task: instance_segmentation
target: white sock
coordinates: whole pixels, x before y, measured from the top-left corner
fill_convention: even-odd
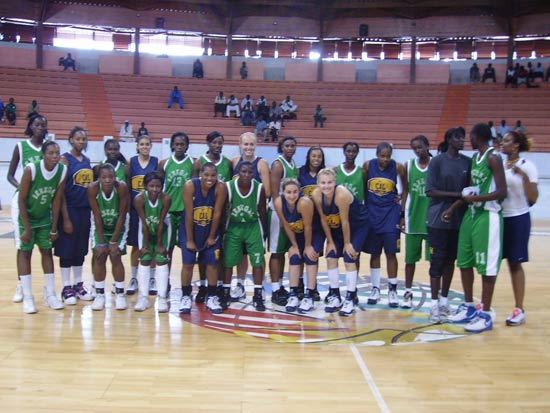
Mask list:
[[[63,287],[69,286],[71,285],[70,280],[70,272],[71,268],[69,267],[61,267],[60,270],[62,281]]]
[[[172,290],[181,289],[182,287],[181,277],[180,273],[176,270],[173,274],[170,270],[169,277],[171,288]]]
[[[371,278],[371,282],[373,286],[373,287],[380,288],[380,282],[381,272],[380,268],[372,268],[371,266],[370,270]]]
[[[338,268],[333,268],[335,269],[329,269],[327,270],[329,281],[330,288],[339,288],[339,273]]]
[[[23,296],[26,297],[32,296],[32,275],[28,274],[30,275],[21,275],[20,277],[20,281],[22,286],[23,292]]]
[[[405,288],[405,291],[408,292],[412,292],[412,288]]]
[[[144,266],[140,264],[137,270],[138,288],[140,296],[148,297],[149,293],[149,284],[150,274],[151,268],[148,266]]]
[[[137,278],[137,274],[138,268],[137,266],[131,266],[131,278]]]
[[[346,280],[347,290],[348,292],[352,292],[356,291],[356,287],[357,281],[358,272],[356,271],[346,271]]]
[[[95,281],[94,284],[96,289],[105,289],[105,281]]]
[[[446,297],[444,297],[440,295],[439,298],[439,304],[442,306],[446,306],[448,303],[448,298]]]
[[[270,283],[272,284],[272,292],[274,292],[280,289],[280,282],[274,282]]]
[[[433,308],[439,307],[437,306],[439,305],[437,300],[432,300],[431,305],[432,305],[432,309]]]
[[[151,267],[150,274],[150,279],[155,279],[156,277],[156,268],[158,267]]]
[[[222,284],[224,289],[227,288],[231,288],[231,284],[230,283],[228,284],[222,283],[224,284]]]
[[[254,289],[261,289],[264,287],[262,285],[258,285],[254,284]]]
[[[466,305],[470,307],[474,307],[475,306],[474,302],[465,302]]]
[[[48,296],[55,295],[55,281],[54,274],[52,273],[47,273],[49,274],[44,274],[45,285],[46,291]]]
[[[157,290],[159,297],[166,298],[167,294],[168,284],[168,265],[167,264],[156,267]]]
[[[393,285],[397,285],[397,278],[389,278],[388,281],[388,283]]]
[[[206,279],[202,279],[200,281],[199,280],[200,286],[205,286],[207,285],[207,281]]]
[[[216,284],[218,286],[224,286],[224,285],[223,281],[218,280]]]
[[[115,281],[115,288],[124,290],[125,286],[125,285],[124,281]]]
[[[78,283],[82,282],[82,278],[83,266],[73,266],[72,269],[73,273],[73,277],[74,283],[73,285],[77,285]]]
[[[246,276],[246,274],[242,275],[238,275],[237,277],[238,281],[239,282],[244,285],[245,280]]]

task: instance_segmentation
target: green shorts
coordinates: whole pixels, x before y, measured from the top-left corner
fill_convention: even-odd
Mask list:
[[[31,237],[28,243],[22,242],[20,238],[21,234],[24,232],[24,228],[22,225],[18,225],[19,233],[15,235],[16,244],[16,248],[20,250],[25,252],[32,251],[35,245],[44,250],[52,249],[53,245],[50,236],[51,226],[46,226],[34,228],[31,228]]]
[[[268,233],[268,252],[273,253],[283,254],[287,252],[290,246],[289,240],[276,212],[270,208],[268,210],[267,216],[269,228]]]
[[[425,250],[424,259],[429,262],[430,258],[430,252],[429,245],[427,239],[427,234],[405,234],[405,264],[414,264],[420,260],[422,255],[422,241],[425,241]]]
[[[501,212],[483,211],[477,211],[473,214],[468,210],[464,215],[459,232],[457,260],[457,266],[460,268],[476,268],[479,274],[483,275],[494,276],[498,275],[502,257],[503,221]]]
[[[155,261],[159,265],[163,265],[169,263],[168,252],[168,247],[167,242],[163,244],[166,250],[166,254],[161,254],[157,252],[156,240],[151,240],[149,247],[149,252],[144,254],[140,258],[140,262],[148,262]]]
[[[174,211],[169,213],[172,227],[171,246],[172,247],[176,245],[180,245],[178,243],[178,234],[180,226],[182,221],[182,217],[183,211]]]
[[[246,250],[253,268],[264,267],[264,255],[263,232],[259,222],[247,223],[230,224],[225,233],[224,240],[223,254],[224,268],[231,268],[241,263],[243,255],[243,251]]]
[[[119,250],[121,251],[121,255],[125,255],[126,253],[126,243],[127,233],[126,228],[123,227],[121,233],[120,239],[118,245]],[[97,231],[94,230],[92,239],[91,241],[92,245],[92,249],[95,249],[99,243],[99,241]],[[111,242],[112,236],[114,234],[104,233],[103,237],[105,242],[105,243],[109,244]]]

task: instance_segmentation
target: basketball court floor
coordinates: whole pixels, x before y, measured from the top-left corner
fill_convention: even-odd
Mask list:
[[[527,323],[520,327],[505,327],[504,320],[514,305],[508,270],[504,262],[497,284],[494,303],[497,321],[493,330],[477,335],[465,335],[460,325],[432,325],[428,319],[429,283],[425,261],[418,264],[414,290],[416,307],[412,310],[389,310],[384,296],[379,305],[368,307],[368,255],[361,258],[360,304],[356,316],[348,318],[324,314],[322,306],[306,316],[285,313],[283,308],[273,308],[265,313],[257,313],[247,301],[233,304],[230,311],[218,316],[211,315],[201,306],[195,306],[191,315],[181,316],[177,313],[159,314],[152,308],[143,313],[108,309],[93,313],[88,302],[58,311],[47,309],[42,304],[42,274],[38,250],[33,257],[34,291],[39,310],[35,315],[22,314],[21,304],[11,303],[16,276],[15,255],[9,211],[0,211],[0,218],[0,365],[0,409],[4,412],[264,412],[491,412],[538,413],[550,411],[550,312],[546,306],[550,291],[548,276],[550,223],[536,221],[531,240],[531,261],[525,267],[527,277],[526,306]],[[462,299],[459,272],[455,271],[450,302],[459,303]],[[323,296],[329,286],[322,259],[319,287]],[[87,259],[84,280],[89,285],[92,279]],[[474,294],[480,296],[480,283],[477,279]],[[399,277],[403,280],[403,264],[401,255]],[[58,264],[56,259],[58,292],[60,288]],[[181,268],[176,264],[173,273]]]

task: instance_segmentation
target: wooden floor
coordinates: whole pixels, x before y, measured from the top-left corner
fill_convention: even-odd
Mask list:
[[[94,312],[85,303],[57,312],[41,306],[42,276],[34,277],[34,291],[39,303],[39,314],[23,315],[20,304],[11,303],[16,273],[13,240],[8,237],[11,227],[6,210],[0,214],[0,288],[0,404],[2,412],[155,412],[403,412],[550,412],[550,327],[548,263],[549,227],[536,227],[545,234],[532,236],[531,261],[527,266],[527,324],[517,328],[504,327],[504,321],[513,304],[508,272],[504,265],[497,287],[494,306],[498,315],[494,331],[452,339],[419,344],[411,340],[389,340],[380,330],[395,328],[394,338],[416,322],[427,326],[426,335],[435,332],[423,313],[413,317],[403,310],[364,309],[351,319],[336,317],[304,319],[299,336],[318,338],[324,322],[331,325],[321,343],[301,343],[283,328],[280,335],[262,336],[262,320],[240,314],[251,326],[226,332],[218,331],[196,310],[185,319],[174,313],[158,315],[152,309],[140,314],[130,310]],[[418,266],[417,281],[426,284],[427,264]],[[279,322],[292,326],[296,318],[278,312]],[[371,329],[372,338],[354,338],[354,333]],[[36,274],[40,274],[39,257],[35,256],[33,262]],[[460,291],[460,281],[456,271],[453,289]],[[363,275],[368,265],[366,256],[362,259]],[[92,279],[88,268],[84,278]],[[459,331],[454,327],[448,327],[451,333]],[[250,332],[264,338],[251,337]],[[476,297],[480,287],[476,284]]]

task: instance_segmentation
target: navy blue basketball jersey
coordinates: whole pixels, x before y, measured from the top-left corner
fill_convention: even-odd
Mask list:
[[[131,196],[132,200],[141,192],[144,190],[144,178],[147,173],[154,172],[158,170],[158,157],[151,156],[147,165],[145,168],[142,168],[138,160],[138,156],[135,156],[130,159],[130,176]]]
[[[68,161],[67,170],[67,179],[65,187],[65,195],[67,207],[80,208],[89,208],[89,205],[87,195],[87,188],[90,183],[93,182],[93,171],[91,167],[90,160],[86,156],[82,155],[82,161],[80,161],[69,152],[63,154],[63,157]]]
[[[281,196],[283,217],[284,216],[290,227],[295,234],[301,234],[303,237],[304,229],[304,223],[301,215],[298,210],[298,205],[299,197],[296,203],[293,210],[291,210],[284,196]]]
[[[349,207],[348,220],[349,218],[350,231],[353,231],[358,228],[369,225],[369,214],[365,205],[354,196],[353,200]],[[341,227],[340,213],[338,208],[335,203],[335,195],[330,204],[326,205],[325,197],[322,194],[322,202],[323,212],[327,218],[327,223],[331,229],[340,229]],[[335,193],[338,186],[335,187]]]
[[[252,163],[253,173],[253,178],[257,180],[258,182],[262,182],[261,179],[258,168],[258,162],[263,158],[259,157],[257,157],[250,163]],[[244,162],[242,156],[241,156],[236,166],[235,166],[233,174],[233,178],[239,177],[238,176],[240,169],[241,164]]]
[[[300,186],[301,193],[305,196],[311,197],[312,192],[317,186],[317,176],[311,176],[305,164],[299,168],[299,174],[298,179]]]
[[[391,160],[387,167],[383,171],[379,167],[377,159],[372,159],[369,163],[367,181],[367,196],[366,203],[368,211],[370,215],[372,226],[376,233],[381,234],[396,231],[396,227],[399,223],[401,207],[397,200],[397,165],[395,161]]]
[[[191,178],[194,186],[193,207],[193,219],[194,239],[198,249],[202,249],[209,235],[213,218],[216,193],[216,186],[211,187],[204,198],[201,188],[201,182],[200,178]],[[185,211],[183,214],[183,221],[185,226]]]

